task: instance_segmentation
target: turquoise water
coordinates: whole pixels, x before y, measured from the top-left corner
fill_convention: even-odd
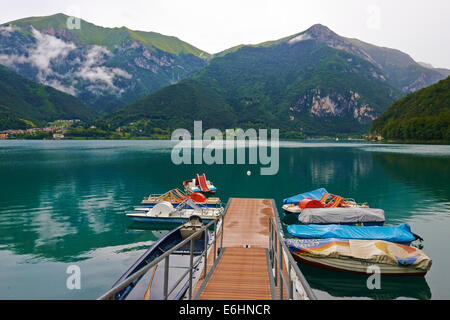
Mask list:
[[[319,298],[329,299],[352,298],[390,299],[401,298],[426,299],[450,299],[450,278],[446,274],[450,267],[448,244],[450,237],[450,146],[373,144],[356,142],[282,142],[280,150],[280,170],[275,176],[259,176],[259,165],[172,165],[170,154],[172,143],[165,141],[0,141],[0,299],[94,299],[103,293],[150,245],[169,230],[169,225],[159,230],[144,230],[133,224],[124,214],[150,193],[161,193],[175,187],[181,187],[182,181],[193,177],[195,173],[205,172],[218,189],[218,194],[224,202],[230,197],[274,198],[281,208],[282,198],[323,186],[330,191],[386,210],[387,224],[409,223],[413,231],[425,238],[423,251],[433,259],[431,271],[423,278],[382,278],[382,290],[367,290],[366,277],[350,275],[303,266],[301,268]],[[67,268],[71,265],[78,265],[81,271],[81,290],[70,290],[66,288]],[[281,214],[282,221],[286,224],[296,222]]]

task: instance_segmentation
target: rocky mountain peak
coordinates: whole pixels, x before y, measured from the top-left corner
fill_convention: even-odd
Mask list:
[[[307,40],[314,40],[325,45],[335,49],[342,50],[347,52],[358,56],[370,62],[379,67],[380,67],[378,63],[363,49],[355,45],[349,41],[345,38],[340,36],[327,27],[321,24],[315,24],[309,28],[305,31],[291,37],[287,42],[292,45],[299,42]]]
[[[320,40],[323,40],[327,38],[334,37],[340,37],[330,29],[327,27],[321,24],[315,24],[309,28],[304,32],[309,35],[313,38]]]

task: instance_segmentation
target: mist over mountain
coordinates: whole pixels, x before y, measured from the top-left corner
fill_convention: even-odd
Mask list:
[[[98,116],[89,106],[79,99],[73,96],[57,90],[51,87],[40,84],[27,79],[19,75],[5,67],[0,65],[0,130],[11,129],[23,129],[35,126],[45,126],[48,121],[52,121],[60,119],[78,119],[86,121],[91,120]]]
[[[150,126],[163,116],[171,126],[183,125],[186,119],[194,119],[198,113],[203,113],[206,97],[203,90],[208,89],[208,102],[212,96],[221,97],[213,101],[220,104],[219,110],[231,110],[230,121],[225,121],[221,127],[279,127],[287,136],[347,134],[365,132],[373,120],[404,94],[401,87],[395,85],[396,80],[391,80],[386,70],[395,57],[386,56],[382,62],[378,54],[374,57],[361,46],[338,35],[323,25],[315,25],[305,31],[282,39],[249,46],[238,46],[215,55],[206,67],[194,73],[191,78],[138,101],[106,117],[117,126],[148,118]],[[442,76],[436,72],[419,66],[425,75],[431,74],[439,80]],[[217,116],[211,111],[206,119],[202,118],[208,127]],[[186,107],[180,96],[189,94],[193,98]],[[411,78],[407,84],[418,83],[416,78]]]
[[[81,20],[79,29],[67,28],[67,15],[57,14],[52,16],[25,18],[0,25],[0,63],[24,77],[77,97],[101,114],[103,119],[111,128],[124,127],[137,122],[143,132],[158,128],[173,129],[192,125],[193,120],[203,120],[205,127],[229,128],[233,127],[280,128],[285,137],[297,138],[306,135],[326,135],[362,133],[367,131],[371,123],[399,98],[443,79],[450,74],[450,70],[416,62],[408,55],[398,50],[376,46],[356,39],[342,37],[323,25],[316,24],[306,30],[284,38],[255,45],[239,45],[216,54],[211,55],[177,38],[150,32],[135,31],[127,28],[106,28]],[[7,109],[13,111],[14,105]]]
[[[101,111],[111,111],[164,87],[177,82],[193,71],[205,66],[208,54],[176,38],[150,32],[133,31],[125,27],[117,28],[103,28],[82,20],[80,22],[80,29],[71,29],[67,27],[68,16],[61,14],[51,16],[27,18],[0,25],[0,64],[7,66],[26,78],[39,82],[78,97]]]

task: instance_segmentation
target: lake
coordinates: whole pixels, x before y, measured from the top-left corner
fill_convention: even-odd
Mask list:
[[[130,221],[124,214],[151,193],[162,193],[175,187],[182,188],[182,181],[193,178],[196,173],[205,173],[218,189],[217,194],[225,203],[229,197],[274,198],[284,224],[296,223],[280,212],[282,199],[303,192],[322,187],[333,193],[353,198],[358,202],[368,202],[371,207],[382,208],[386,213],[386,225],[409,223],[413,232],[424,238],[423,251],[433,259],[433,266],[425,277],[382,278],[380,290],[369,290],[366,286],[367,276],[351,275],[304,266],[299,266],[319,299],[357,298],[362,299],[450,299],[450,279],[447,275],[450,265],[449,247],[450,235],[450,146],[391,144],[380,144],[361,142],[281,142],[278,174],[271,176],[259,175],[259,165],[174,165],[171,160],[172,141],[25,141],[3,140],[0,144],[0,299],[95,299],[108,289],[151,244],[170,230],[169,225],[159,230],[145,230]],[[72,265],[80,266],[81,273],[81,290],[68,290],[66,284],[67,268]]]

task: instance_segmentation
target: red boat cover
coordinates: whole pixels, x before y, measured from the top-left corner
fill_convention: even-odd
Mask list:
[[[324,208],[324,205],[319,201],[314,199],[310,199],[308,198],[300,201],[298,205],[300,209],[313,208]]]
[[[193,201],[197,203],[201,203],[205,202],[207,198],[206,197],[206,196],[200,193],[196,192],[189,195],[189,196]]]

